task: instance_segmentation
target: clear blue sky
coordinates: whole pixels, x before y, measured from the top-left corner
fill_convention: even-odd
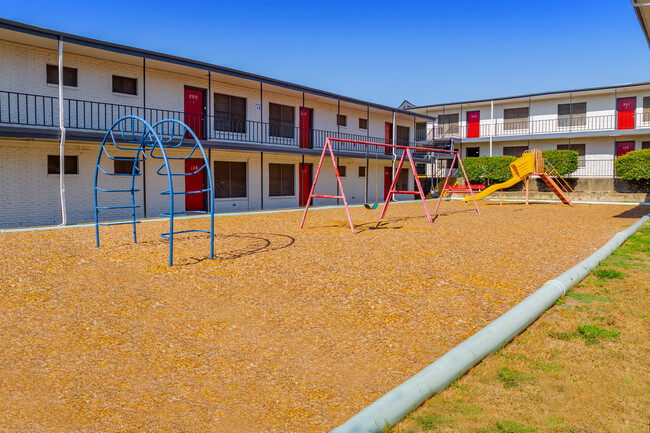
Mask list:
[[[0,17],[83,36],[213,63],[395,107],[405,98],[418,105],[650,80],[650,52],[629,0],[533,0],[474,1],[460,0],[402,1],[362,0],[332,1],[309,0],[295,1],[201,1],[47,0],[0,0]]]

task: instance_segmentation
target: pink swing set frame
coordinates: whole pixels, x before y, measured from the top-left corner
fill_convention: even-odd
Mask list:
[[[302,230],[313,197],[314,198],[343,199],[346,212],[352,233],[356,234],[349,210],[349,207],[342,183],[334,151],[331,142],[335,141],[340,142],[364,145],[365,147],[372,146],[399,149],[403,150],[396,172],[399,174],[406,159],[408,158],[415,181],[417,187],[417,191],[410,191],[396,190],[397,181],[399,176],[394,176],[391,185],[381,212],[380,219],[384,218],[391,200],[394,194],[411,194],[420,196],[428,222],[432,224],[432,218],[426,203],[425,195],[418,177],[414,161],[412,155],[412,150],[440,153],[449,153],[455,155],[446,177],[443,189],[447,186],[454,166],[457,160],[459,166],[462,170],[467,185],[470,184],[461,159],[457,151],[404,146],[404,145],[385,144],[327,137],[309,194],[301,222],[300,227]],[[315,187],[319,177],[323,162],[328,151],[331,157],[341,195],[314,194]],[[477,214],[481,215],[473,191],[470,190]],[[437,214],[442,198],[440,193],[434,214]]]

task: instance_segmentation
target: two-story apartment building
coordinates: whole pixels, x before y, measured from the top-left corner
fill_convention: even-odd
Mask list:
[[[64,129],[64,172],[67,221],[72,223],[93,220],[93,178],[99,145],[107,129],[123,115],[135,115],[151,123],[168,118],[183,121],[193,128],[207,150],[214,178],[204,182],[215,182],[215,211],[235,211],[297,207],[305,204],[319,157],[327,136],[382,143],[415,144],[417,124],[434,121],[432,117],[194,60],[109,43],[0,19],[0,198],[0,227],[55,224],[62,221],[60,174],[60,140]],[[393,177],[393,152],[344,143],[335,143],[345,193],[350,203],[381,200]],[[166,210],[168,199],[158,193],[164,189],[164,179],[156,175],[157,166],[146,163],[138,185],[139,217],[154,217]],[[320,194],[336,194],[338,186],[331,164],[325,162],[317,187]],[[400,189],[413,189],[413,177],[406,168],[399,175]],[[327,199],[314,199],[314,205],[333,204]],[[116,213],[108,218],[127,218]],[[59,66],[64,80],[59,82]]]
[[[579,168],[570,177],[593,177],[614,178],[614,159],[630,151],[650,147],[650,81],[610,86],[560,91],[409,107],[410,111],[437,117],[437,122],[429,125],[429,135],[438,138],[454,137],[456,149],[461,151],[462,157],[475,156],[521,155],[526,149],[572,149],[579,153]]]

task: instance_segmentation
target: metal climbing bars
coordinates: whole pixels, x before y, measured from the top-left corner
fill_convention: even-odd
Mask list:
[[[136,224],[141,222],[137,220],[136,210],[142,206],[136,203],[136,192],[141,191],[136,186],[136,177],[143,176],[146,160],[159,161],[160,165],[155,172],[167,179],[167,189],[159,193],[169,197],[169,211],[161,214],[169,217],[169,231],[160,235],[169,241],[169,266],[173,266],[173,256],[174,234],[193,232],[207,233],[210,237],[210,259],[214,259],[214,194],[209,162],[202,145],[193,130],[180,121],[171,119],[159,121],[152,126],[141,118],[134,116],[125,116],[116,121],[107,131],[102,141],[97,159],[94,180],[94,207],[96,244],[99,248],[99,226],[133,224],[133,241],[137,244]],[[210,214],[210,230],[197,229],[174,231],[174,216],[189,214]],[[189,194],[207,194],[209,198],[208,203],[208,210],[179,210],[175,203],[176,197]],[[174,190],[174,178],[202,174],[207,181],[201,188],[192,190]],[[187,160],[191,158],[202,162],[190,172],[174,172],[175,161]],[[130,210],[130,220],[100,222],[100,211],[108,214],[110,219],[117,220],[121,210]],[[119,194],[129,193],[130,200],[123,204]],[[111,194],[113,200],[105,199],[106,204],[98,202],[100,193],[103,198]],[[129,183],[123,186],[125,178]]]
[[[453,160],[445,181],[445,186],[447,185],[454,166],[458,163],[461,168],[467,184],[469,183],[462,161],[457,151],[415,147],[400,145],[375,143],[369,142],[334,138],[328,137],[323,148],[319,162],[310,191],[302,218],[300,228],[303,228],[307,213],[311,204],[312,198],[318,198],[339,199],[343,200],[350,227],[353,234],[357,234],[356,233],[350,214],[349,207],[340,176],[333,148],[330,142],[335,141],[362,145],[366,146],[366,150],[369,146],[389,148],[403,151],[397,168],[396,173],[400,173],[403,165],[407,158],[411,167],[411,171],[415,179],[415,183],[417,187],[417,191],[396,190],[398,176],[394,176],[387,194],[386,199],[381,212],[380,219],[384,218],[391,200],[395,194],[411,194],[420,196],[428,222],[432,224],[432,220],[417,172],[412,154],[413,150],[435,153],[448,153],[454,155]],[[341,195],[314,194],[315,189],[325,157],[328,152],[331,157]],[[442,193],[439,198],[434,213],[437,213],[442,197]],[[474,199],[475,209],[480,216],[480,213],[476,200]],[[471,192],[473,199],[475,195]]]

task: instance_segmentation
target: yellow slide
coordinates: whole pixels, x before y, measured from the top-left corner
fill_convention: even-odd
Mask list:
[[[517,159],[510,164],[510,167],[513,177],[507,181],[497,184],[491,186],[479,193],[474,195],[475,200],[479,200],[484,198],[496,191],[510,187],[516,184],[530,175],[533,174],[535,167],[535,160],[533,152],[527,152],[521,157]],[[463,201],[468,201],[472,200],[472,196],[468,196],[463,199]]]

